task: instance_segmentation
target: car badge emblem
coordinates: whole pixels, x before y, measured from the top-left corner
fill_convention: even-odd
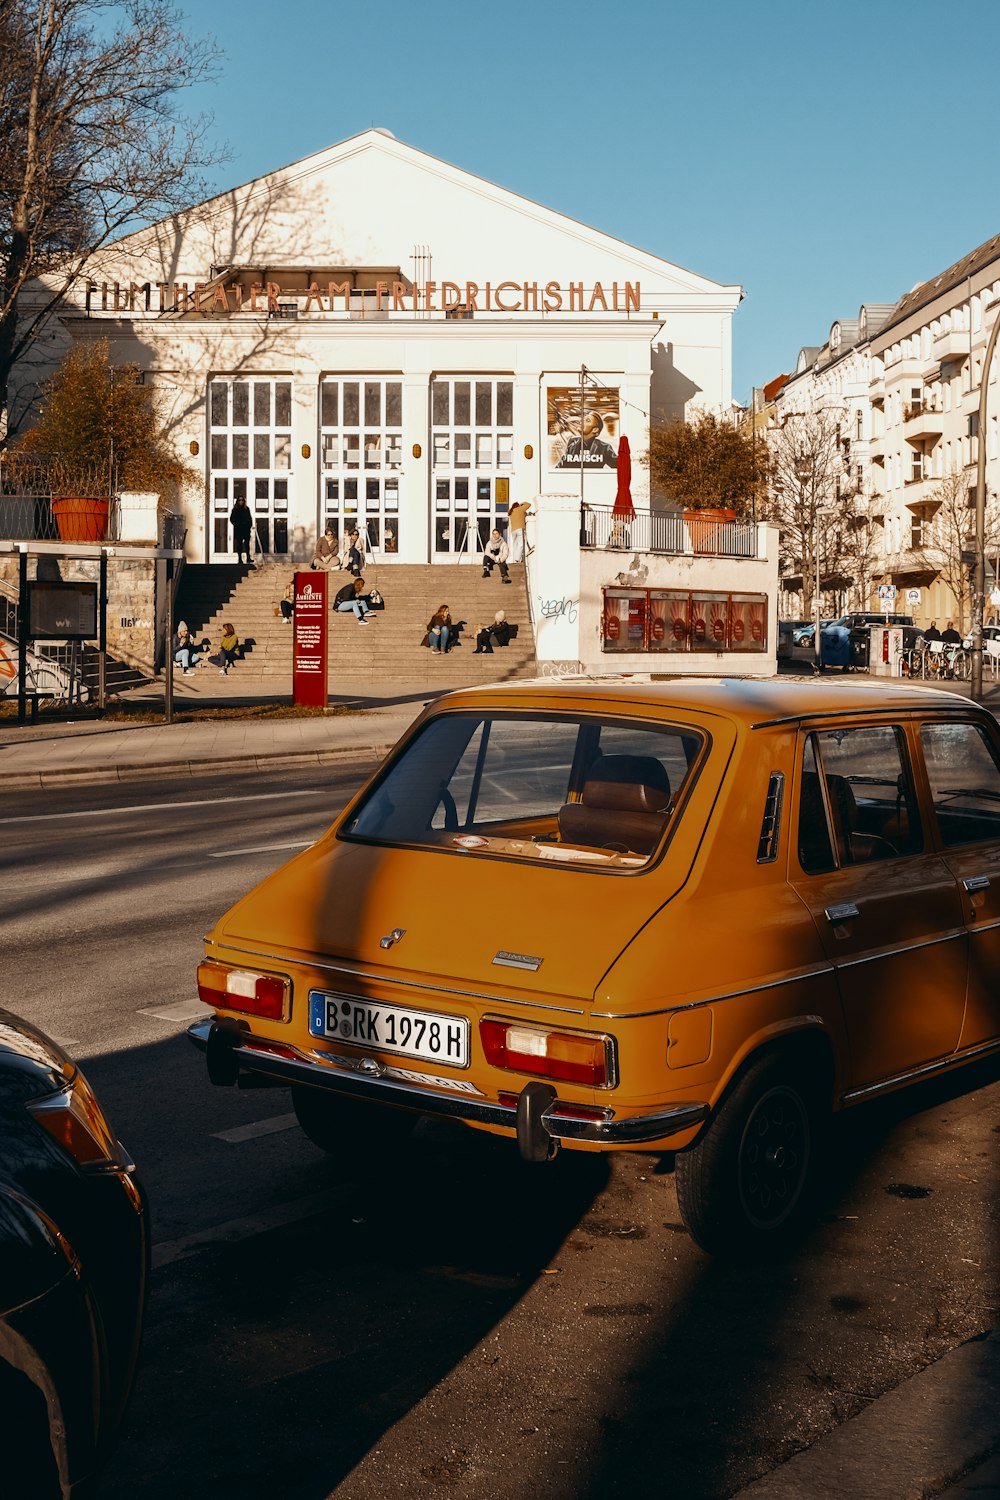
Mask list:
[[[544,958],[505,950],[499,950],[492,960],[492,964],[502,966],[537,971],[543,963]]]
[[[389,935],[383,936],[380,940],[380,949],[388,949],[395,943],[399,942],[405,935],[406,930],[401,928],[394,928]]]

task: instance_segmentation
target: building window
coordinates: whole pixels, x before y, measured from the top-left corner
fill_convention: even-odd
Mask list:
[[[433,547],[438,558],[466,553],[481,554],[493,529],[506,530],[513,463],[513,380],[501,376],[473,375],[465,377],[438,377],[431,383],[431,459],[433,471]]]
[[[692,653],[761,652],[767,649],[767,595],[624,588],[604,589],[602,649],[606,652]]]
[[[245,378],[220,377],[210,382],[208,401],[212,510],[210,546],[212,559],[232,555],[229,509],[241,497],[247,500],[253,516],[256,549],[265,554],[287,555],[291,436],[292,382],[251,376]]]
[[[337,377],[324,378],[320,384],[319,423],[321,506],[320,527],[332,526],[342,549],[350,531],[357,529],[369,551],[397,552],[399,545],[399,499],[403,452],[402,425],[402,383],[397,377]]]

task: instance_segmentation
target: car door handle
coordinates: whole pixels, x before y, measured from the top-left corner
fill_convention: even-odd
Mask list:
[[[859,908],[852,901],[831,906],[825,909],[825,915],[833,925],[859,916]]]
[[[970,894],[988,889],[990,886],[990,878],[984,875],[965,878],[962,883],[965,889]]]

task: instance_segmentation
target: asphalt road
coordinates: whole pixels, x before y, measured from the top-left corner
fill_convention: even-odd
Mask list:
[[[183,1029],[200,1008],[193,987],[202,933],[229,903],[322,829],[360,779],[361,769],[80,790],[19,799],[0,816],[3,881],[3,1002],[66,1042],[85,1065],[119,1133],[138,1160],[152,1203],[155,1254],[143,1365],[125,1435],[101,1494],[123,1500],[209,1495],[244,1500],[371,1500],[372,1496],[587,1500],[620,1495],[723,1500],[963,1340],[994,1326],[1000,1304],[997,1145],[1000,1093],[997,1068],[851,1115],[841,1127],[822,1215],[796,1254],[772,1266],[734,1267],[703,1257],[680,1226],[671,1174],[654,1157],[562,1155],[551,1167],[523,1168],[506,1142],[423,1124],[405,1150],[359,1182],[349,1159],[323,1156],[295,1128],[286,1091],[213,1089]]]

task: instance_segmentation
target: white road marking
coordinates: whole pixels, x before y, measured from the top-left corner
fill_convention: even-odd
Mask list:
[[[161,1020],[173,1022],[177,1021],[182,1022],[199,1018],[206,1017],[209,1009],[203,1002],[195,1000],[189,1000],[158,1008],[139,1009],[138,1014]]]
[[[233,858],[251,854],[297,849],[302,849],[311,847],[315,840],[276,843],[260,846],[251,846],[235,849],[208,852],[208,857],[215,858]]]
[[[176,1239],[154,1243],[152,1250],[152,1266],[156,1269],[216,1245],[232,1244],[335,1208],[344,1200],[346,1189],[342,1186],[313,1194],[290,1203],[278,1205],[265,1212],[236,1219]]]
[[[292,797],[315,796],[317,788],[284,791],[267,794],[253,794],[186,801],[171,801],[121,807],[107,806],[95,809],[68,811],[51,814],[39,814],[0,818],[0,825],[41,821],[60,821],[64,819],[102,817],[127,813],[172,812],[180,808],[193,808],[223,805],[229,803],[245,803],[264,800],[285,800]]]
[[[296,1114],[292,1112],[212,1134],[214,1138],[234,1144],[240,1144],[246,1141],[271,1134],[278,1133],[295,1127],[299,1124]]]

